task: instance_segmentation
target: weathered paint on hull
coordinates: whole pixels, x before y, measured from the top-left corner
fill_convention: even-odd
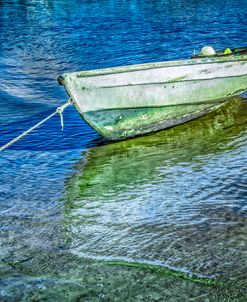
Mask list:
[[[77,106],[81,113],[91,111],[111,109],[116,109],[152,107],[158,107],[180,105],[195,104],[204,102],[208,102],[239,94],[247,89],[247,75],[242,76],[216,79],[199,80],[193,81],[185,81],[170,83],[146,84],[131,85],[127,87],[112,87],[92,89],[85,89],[81,92],[81,96],[78,95],[76,99]]]
[[[101,106],[108,109],[91,110],[85,112],[83,108],[86,105],[81,101],[74,102],[77,110],[88,124],[106,138],[112,140],[119,140],[154,132],[164,129],[172,127],[199,117],[218,107],[223,102],[228,101],[231,96],[241,93],[247,89],[247,76],[225,78],[221,79],[211,79],[202,81],[169,83],[164,85],[140,85],[128,87],[117,87],[105,89],[102,93],[101,97],[95,95],[101,93],[99,88],[93,92],[95,97],[102,98]],[[113,98],[114,96],[116,100],[109,101],[108,105],[103,103]],[[131,105],[129,108],[123,107],[127,104]],[[118,108],[114,108],[114,104],[118,104]],[[142,103],[144,107],[138,107]],[[168,104],[163,106],[160,104]]]
[[[207,113],[218,106],[223,101],[228,101],[231,96],[239,95],[247,90],[247,55],[236,57],[210,58],[154,63],[123,67],[71,73],[61,76],[59,80],[65,87],[79,113],[90,125],[104,136],[112,140],[118,140],[164,129],[183,123]]]
[[[178,125],[199,117],[207,113],[220,106],[221,103],[211,104],[187,105],[179,106],[155,107],[147,108],[116,109],[108,110],[103,110],[87,112],[82,115],[84,119],[91,127],[95,129],[103,136],[110,140],[119,140],[151,133]]]

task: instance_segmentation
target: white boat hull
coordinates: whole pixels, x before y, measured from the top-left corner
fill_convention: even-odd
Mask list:
[[[213,109],[233,96],[238,95],[247,90],[247,55],[239,57],[228,57],[205,59],[196,59],[181,61],[154,63],[73,73],[63,75],[61,80],[74,103],[78,111],[89,124],[103,135],[110,139],[121,139],[163,129],[194,118],[206,113]],[[155,111],[150,109],[157,108],[155,116],[149,113]],[[152,126],[148,130],[148,118]],[[126,110],[133,110],[127,114],[126,120]],[[153,127],[156,122],[157,127]],[[136,131],[139,126],[140,131]]]

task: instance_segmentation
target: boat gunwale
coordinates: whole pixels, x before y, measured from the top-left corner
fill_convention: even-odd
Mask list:
[[[78,78],[91,77],[108,75],[139,71],[146,70],[156,69],[161,68],[175,67],[195,65],[208,64],[228,63],[243,62],[247,62],[247,55],[241,55],[243,56],[220,57],[193,59],[184,60],[168,61],[155,62],[131,65],[111,67],[107,68],[90,70],[71,72],[73,73],[66,73],[61,76],[63,77],[69,75],[74,75]]]
[[[222,76],[210,78],[194,79],[188,79],[174,80],[170,80],[162,82],[155,82],[141,83],[131,84],[115,85],[109,86],[111,85],[105,86],[93,87],[94,90],[95,89],[102,89],[126,87],[144,86],[151,85],[167,85],[171,84],[189,82],[193,82],[208,81],[222,79],[237,78],[246,77],[246,74],[240,74],[242,75],[226,76]],[[86,87],[83,89],[91,89],[92,87],[86,88]]]

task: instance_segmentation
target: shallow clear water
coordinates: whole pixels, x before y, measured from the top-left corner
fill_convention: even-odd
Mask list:
[[[235,98],[215,112],[192,122],[152,135],[116,143],[108,143],[82,121],[73,107],[64,112],[65,130],[61,132],[58,116],[0,155],[0,299],[6,301],[181,301],[247,301],[247,269],[247,100],[246,96]],[[55,80],[63,72],[188,57],[206,43],[219,48],[243,46],[247,42],[246,24],[247,1],[224,2],[220,1],[143,1],[0,1],[0,146],[53,111],[56,106],[66,101],[67,95]]]

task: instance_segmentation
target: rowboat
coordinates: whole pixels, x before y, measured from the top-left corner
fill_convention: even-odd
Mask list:
[[[199,117],[217,108],[234,96],[239,95],[247,90],[247,47],[231,49],[204,54],[203,52],[187,60],[169,61],[150,63],[68,73],[59,76],[58,80],[60,84],[64,86],[78,112],[89,125],[109,140],[120,140],[153,132],[172,127]]]

